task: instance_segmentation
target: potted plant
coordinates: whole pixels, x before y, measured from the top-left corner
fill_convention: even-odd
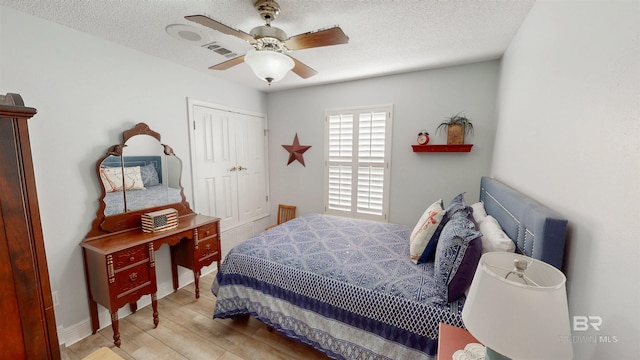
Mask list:
[[[473,125],[471,122],[464,114],[459,113],[457,114],[447,118],[446,117],[447,121],[441,123],[437,128],[436,132],[445,126],[447,129],[447,144],[464,144],[464,140],[465,134],[469,133],[473,134]]]

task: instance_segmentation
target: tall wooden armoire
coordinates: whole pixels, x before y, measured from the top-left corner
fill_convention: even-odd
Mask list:
[[[37,198],[28,130],[27,120],[36,114],[36,110],[25,106],[20,96],[16,94],[0,95],[0,318],[0,358],[13,359],[60,359],[60,354],[55,322],[54,312]]]

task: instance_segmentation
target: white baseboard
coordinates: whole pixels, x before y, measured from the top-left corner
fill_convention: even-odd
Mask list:
[[[89,318],[78,323],[68,327],[58,327],[58,336],[60,344],[61,345],[69,346],[91,335],[91,323]]]

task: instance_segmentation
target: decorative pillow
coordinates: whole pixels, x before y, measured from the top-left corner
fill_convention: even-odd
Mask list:
[[[484,207],[484,203],[482,202],[478,202],[471,205],[472,211],[473,216],[476,223],[479,224],[488,216]]]
[[[434,254],[435,252],[439,231],[437,231],[440,227],[445,213],[441,199],[429,206],[423,214],[414,228],[410,238],[410,257],[413,262],[417,264],[428,261],[425,259]]]
[[[117,167],[100,168],[100,177],[105,188],[106,192],[112,192],[121,191],[124,189],[129,190],[144,189],[143,181],[142,180],[139,165],[134,167],[128,167],[124,169],[124,177],[122,174],[122,169]],[[123,177],[124,179],[124,185],[123,182]]]
[[[465,211],[464,216],[466,216],[470,212],[466,203],[464,199],[464,192],[463,192],[452,199],[445,209],[449,219],[453,218],[455,213]]]
[[[476,230],[473,222],[465,217],[459,216],[448,221],[443,228],[438,243],[435,257],[434,272],[437,289],[437,301],[442,304],[446,304],[455,300],[462,296],[471,283],[477,267],[482,251],[481,233]]]
[[[515,250],[515,244],[504,232],[496,219],[492,216],[488,215],[483,222],[479,223],[479,228],[482,235],[482,253],[495,251],[514,252]]]
[[[154,163],[150,163],[140,167],[140,171],[142,180],[144,186],[154,186],[160,184],[158,173],[156,167]]]

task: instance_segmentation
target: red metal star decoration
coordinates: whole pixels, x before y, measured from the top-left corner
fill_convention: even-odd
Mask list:
[[[296,132],[292,145],[282,145],[282,147],[286,149],[289,153],[289,159],[287,165],[291,164],[295,160],[299,161],[302,165],[306,167],[302,154],[312,146],[301,146],[299,142],[297,133]]]

